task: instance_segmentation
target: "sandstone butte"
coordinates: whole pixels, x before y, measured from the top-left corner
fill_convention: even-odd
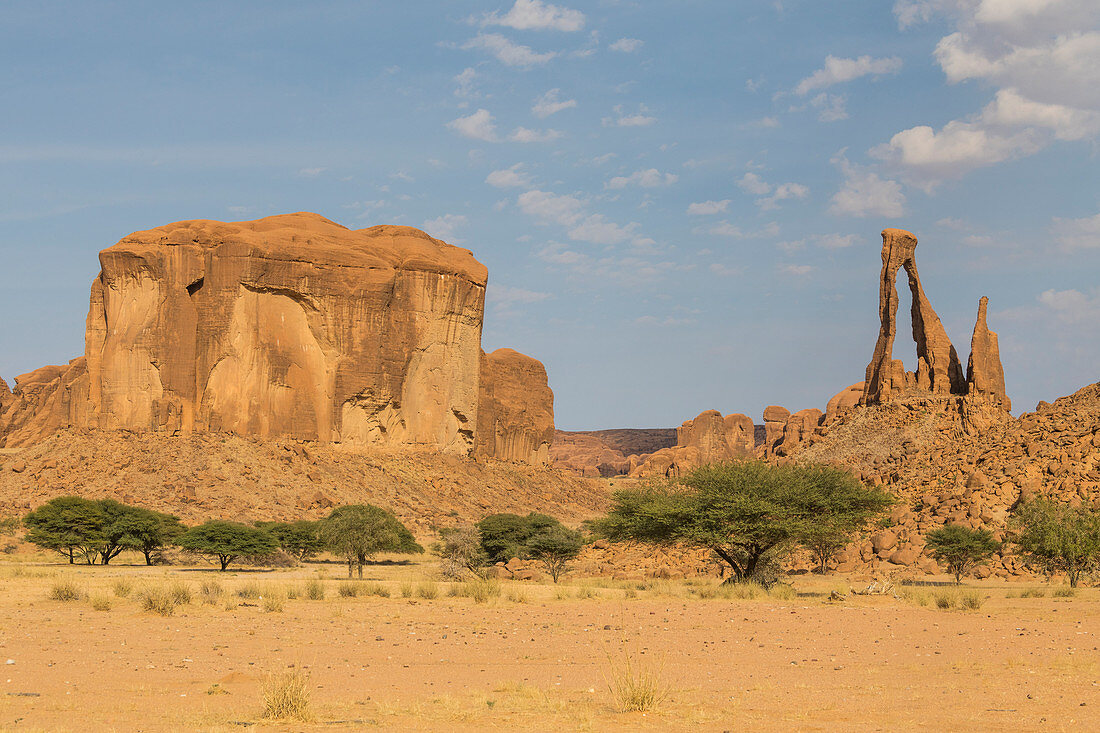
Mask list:
[[[481,337],[487,270],[468,250],[451,246],[409,226],[379,226],[353,231],[313,213],[298,213],[245,222],[185,221],[129,235],[100,254],[101,271],[92,284],[83,356],[63,366],[48,366],[17,378],[14,391],[0,390],[0,447],[33,444],[63,427],[119,429],[164,433],[223,432],[264,438],[277,436],[355,446],[413,447],[457,455],[477,454],[527,462],[546,462],[553,433],[553,399],[542,364],[513,351],[482,354]]]

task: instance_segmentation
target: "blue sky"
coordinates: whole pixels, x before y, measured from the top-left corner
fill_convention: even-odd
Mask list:
[[[236,220],[309,209],[354,229],[385,223],[410,224],[473,251],[491,272],[483,346],[516,348],[545,362],[556,394],[557,423],[565,429],[671,426],[711,408],[759,417],[764,406],[815,407],[862,376],[876,339],[880,229],[890,225],[914,231],[925,289],[965,362],[979,296],[990,296],[990,326],[999,333],[1008,389],[1019,412],[1100,379],[1100,7],[1092,0],[979,0],[659,2],[499,0],[492,2],[174,2],[2,2],[0,8],[0,375],[6,378],[82,354],[88,287],[98,268],[96,254],[130,232],[192,218]],[[913,367],[913,349],[903,324],[894,354]]]

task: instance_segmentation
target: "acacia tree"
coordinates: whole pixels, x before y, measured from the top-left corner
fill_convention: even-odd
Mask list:
[[[283,550],[295,557],[300,561],[304,561],[322,551],[324,547],[320,533],[321,528],[318,522],[307,520],[298,520],[290,523],[270,522],[256,523],[260,527],[265,529],[274,536]]]
[[[352,577],[353,567],[357,568],[358,577],[362,578],[364,563],[379,552],[393,552],[409,554],[423,553],[424,549],[417,543],[409,530],[389,511],[372,505],[345,505],[334,509],[321,523],[321,537],[330,551],[345,559],[348,565],[348,578]]]
[[[98,554],[101,541],[102,517],[99,506],[95,501],[75,496],[63,496],[51,500],[25,515],[24,523],[28,530],[26,540],[44,548],[55,551],[68,558],[70,564],[75,563],[76,556],[81,556],[87,564],[93,564]]]
[[[925,534],[926,543],[932,557],[944,563],[955,578],[957,585],[961,583],[961,578],[969,569],[988,558],[1001,547],[1001,543],[994,539],[991,532],[981,529],[973,529],[957,524],[949,524]]]
[[[561,574],[568,568],[568,563],[575,559],[583,547],[584,542],[581,533],[558,524],[535,535],[528,539],[526,547],[529,557],[541,563],[552,577],[553,581],[557,583]]]
[[[793,545],[807,537],[810,528],[824,519],[836,520],[846,527],[857,526],[892,502],[890,497],[877,489],[867,488],[847,472],[828,466],[789,464],[775,466],[754,459],[702,466],[678,481],[619,491],[614,496],[614,506],[607,517],[592,524],[597,531],[614,540],[630,540],[659,544],[685,544],[708,548],[732,570],[732,582],[755,580],[768,584],[779,560]]]
[[[1071,587],[1077,587],[1082,575],[1100,566],[1100,510],[1086,506],[1075,507],[1038,497],[1021,505],[1010,522],[1013,532],[1012,538],[1031,562],[1040,566],[1048,575],[1057,572],[1064,572]]]
[[[488,557],[482,547],[481,534],[477,526],[465,526],[461,527],[440,529],[440,540],[432,544],[431,550],[440,560],[440,569],[444,577],[452,579],[460,579],[467,571],[480,578],[485,577],[485,567],[488,562]]]
[[[130,519],[129,534],[132,547],[142,553],[147,565],[153,565],[157,554],[167,546],[174,543],[187,529],[177,516],[134,506]]]
[[[500,513],[489,515],[480,520],[477,525],[481,538],[481,545],[487,556],[490,563],[505,562],[513,558],[525,559],[527,551],[527,544],[531,537],[561,525],[557,519],[544,514],[532,512],[525,516],[509,513]]]
[[[262,529],[240,523],[221,520],[213,520],[189,529],[178,538],[177,544],[186,550],[200,554],[217,558],[220,564],[220,570],[224,572],[230,563],[242,557],[256,557],[270,554],[278,548],[278,543],[269,533]]]

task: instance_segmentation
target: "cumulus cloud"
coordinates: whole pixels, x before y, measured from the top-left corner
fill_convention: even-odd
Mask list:
[[[461,239],[456,238],[456,230],[466,224],[467,220],[464,215],[446,214],[433,219],[425,220],[422,225],[422,229],[430,235],[439,239],[454,243],[461,243]]]
[[[551,298],[550,294],[501,284],[489,283],[486,289],[485,301],[487,306],[492,308],[496,317],[510,317],[519,314],[522,310],[522,306],[545,301]]]
[[[486,183],[498,188],[517,187],[525,187],[529,186],[531,182],[530,177],[523,169],[523,163],[518,163],[508,168],[490,172],[486,179]]]
[[[586,19],[581,11],[565,8],[536,0],[517,0],[507,13],[501,14],[497,12],[486,14],[482,20],[482,25],[507,27],[519,30],[554,30],[568,32],[575,32],[583,29]]]
[[[771,237],[776,236],[779,232],[778,224],[771,222],[760,230],[745,232],[739,227],[725,220],[723,220],[710,226],[693,229],[694,234],[706,234],[734,239],[749,239]]]
[[[584,203],[576,197],[571,195],[560,195],[536,189],[522,193],[517,198],[517,203],[523,213],[532,217],[541,223],[554,223],[564,226],[572,226],[581,219]]]
[[[798,199],[805,198],[810,191],[805,185],[791,182],[773,185],[765,181],[757,174],[748,171],[737,183],[740,188],[750,194],[761,196],[755,203],[764,211],[773,210],[779,207],[779,202],[790,199]]]
[[[625,53],[633,53],[642,47],[644,42],[638,39],[630,38],[622,38],[609,45],[609,50]]]
[[[527,67],[545,64],[557,56],[557,52],[538,53],[527,46],[514,43],[502,35],[494,33],[481,33],[461,46],[462,50],[481,50],[490,54],[506,65],[520,67]]]
[[[1059,244],[1067,250],[1094,249],[1100,249],[1100,212],[1095,216],[1077,219],[1054,218],[1052,225],[1052,231]]]
[[[826,57],[824,66],[799,82],[793,91],[802,97],[811,91],[847,82],[866,76],[879,76],[895,73],[902,68],[902,59],[895,57],[874,58],[868,55],[861,56],[857,58],[838,58],[830,55]]]
[[[474,85],[477,74],[476,69],[469,67],[454,77],[456,88],[453,94],[457,97],[464,100],[476,98],[479,96],[474,89]]]
[[[691,203],[687,208],[687,215],[699,216],[712,215],[726,212],[727,211],[730,200],[726,199],[727,200],[715,201],[710,200],[702,202]]]
[[[1090,0],[902,0],[895,4],[895,14],[902,29],[943,15],[953,28],[938,42],[934,56],[951,84],[977,80],[995,87],[994,98],[982,110],[945,124],[939,131],[924,125],[903,130],[871,152],[899,167],[929,189],[942,179],[961,176],[973,169],[1034,154],[1056,141],[1095,140],[1100,134],[1100,5]]]
[[[479,109],[470,115],[458,118],[448,123],[447,127],[461,135],[468,138],[490,142],[494,142],[498,140],[494,119],[489,110]]]
[[[679,180],[679,175],[668,173],[661,173],[656,169],[652,168],[645,170],[638,170],[628,176],[613,177],[605,186],[609,189],[622,189],[632,185],[647,188],[652,188],[674,184]]]
[[[813,266],[808,265],[786,264],[782,264],[778,269],[781,273],[794,276],[805,276],[814,270]]]
[[[653,124],[657,121],[655,117],[646,114],[648,111],[645,105],[640,105],[637,113],[631,114],[625,112],[623,105],[616,105],[613,109],[615,116],[602,118],[602,125],[606,127],[629,127],[648,126]]]
[[[558,87],[548,91],[536,99],[531,111],[537,117],[542,119],[566,109],[577,107],[577,103],[575,99],[562,100],[560,97],[561,91]]]
[[[814,237],[814,241],[817,246],[828,249],[838,249],[850,247],[857,242],[857,236],[853,234],[846,235],[834,234],[820,235]]]
[[[1055,316],[1058,320],[1068,323],[1088,323],[1094,325],[1100,321],[1100,291],[1094,290],[1091,295],[1083,293],[1075,289],[1061,290],[1050,289],[1040,294],[1037,299],[1040,305]]]
[[[521,211],[541,224],[555,224],[565,227],[567,236],[572,240],[604,245],[615,245],[629,241],[647,246],[653,244],[653,240],[636,235],[639,224],[635,222],[621,225],[609,220],[602,214],[590,213],[585,202],[573,195],[560,195],[540,190],[531,190],[517,196],[517,203]]]
[[[575,226],[568,230],[567,234],[571,240],[607,245],[619,244],[634,237],[634,233],[638,226],[637,222],[622,226],[608,220],[602,214],[592,214],[585,217]]]
[[[842,95],[834,95],[826,93],[821,93],[814,97],[810,102],[811,106],[818,110],[818,119],[823,122],[832,122],[847,119],[849,116],[846,109],[846,98]]]
[[[844,185],[831,199],[830,212],[834,214],[860,217],[877,216],[892,218],[901,217],[904,213],[905,198],[900,184],[893,180],[883,179],[870,168],[849,163],[843,151],[832,159],[833,163],[839,166],[844,175]]]
[[[514,142],[527,143],[549,142],[560,138],[564,134],[559,130],[552,129],[542,130],[537,130],[526,128],[521,126],[516,128],[509,136],[509,140]]]
[[[731,267],[720,263],[712,263],[708,269],[714,274],[725,277],[740,274],[740,268]]]

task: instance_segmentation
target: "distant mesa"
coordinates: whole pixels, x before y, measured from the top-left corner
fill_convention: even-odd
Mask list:
[[[0,446],[29,445],[64,426],[153,431],[172,434],[210,431],[360,445],[418,447],[450,454],[495,457],[532,462],[547,462],[553,426],[553,399],[541,363],[516,353],[482,356],[481,339],[487,270],[468,250],[455,247],[408,226],[380,226],[352,231],[314,213],[298,213],[245,222],[185,221],[130,235],[100,253],[101,271],[92,284],[84,355],[65,366],[46,367],[18,378],[12,395],[0,390]]]

